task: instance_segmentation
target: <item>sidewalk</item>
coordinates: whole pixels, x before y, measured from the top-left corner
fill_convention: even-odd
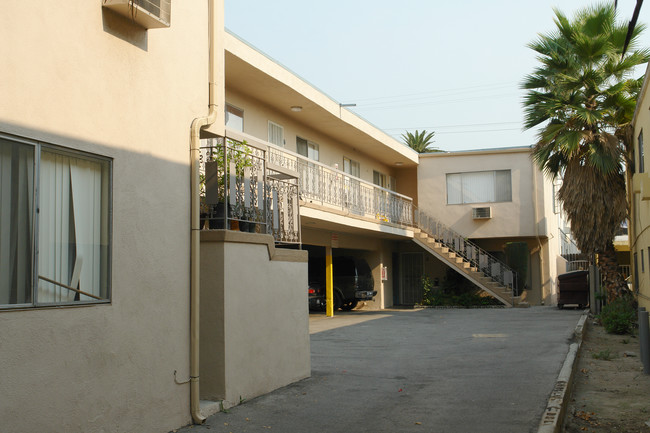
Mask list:
[[[178,432],[262,432],[266,431],[303,433],[364,432],[445,432],[518,433],[536,431],[568,349],[569,341],[582,311],[561,310],[551,307],[534,307],[529,309],[425,310],[392,310],[344,313],[332,318],[314,315],[310,319],[312,363],[312,377],[210,417],[205,425],[184,428]]]

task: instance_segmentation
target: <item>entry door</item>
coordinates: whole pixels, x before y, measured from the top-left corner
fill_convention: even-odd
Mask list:
[[[412,253],[402,253],[400,271],[401,276],[400,287],[400,295],[401,304],[410,305],[420,302],[423,294],[421,280],[424,273],[424,257],[423,253],[417,252]]]

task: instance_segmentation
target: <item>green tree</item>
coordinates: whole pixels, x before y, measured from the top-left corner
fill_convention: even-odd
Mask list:
[[[420,133],[417,129],[414,134],[407,131],[406,134],[402,134],[402,138],[404,143],[419,153],[426,153],[441,152],[441,150],[434,147],[431,147],[433,143],[432,139],[434,138],[435,132],[427,133],[426,129]]]
[[[600,267],[610,300],[616,297],[627,287],[618,271],[613,244],[615,233],[627,215],[627,199],[625,187],[625,167],[631,164],[631,122],[643,78],[633,78],[634,67],[647,62],[650,58],[648,49],[637,49],[639,34],[645,29],[645,25],[636,25],[624,56],[623,49],[628,29],[627,23],[617,22],[615,6],[611,4],[601,4],[578,11],[572,21],[555,8],[555,31],[538,37],[529,47],[537,52],[540,65],[525,78],[522,87],[527,90],[524,102],[526,129],[542,125],[533,153],[533,160],[551,177],[562,176],[563,182],[558,194],[569,220],[579,248],[585,253],[598,253]]]

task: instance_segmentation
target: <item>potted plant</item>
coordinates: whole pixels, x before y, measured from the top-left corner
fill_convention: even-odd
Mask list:
[[[227,218],[240,217],[231,221],[228,228],[232,230],[243,229],[250,230],[243,220],[240,225],[238,219],[242,219],[246,216],[243,204],[238,201],[231,207],[229,198],[230,188],[229,182],[233,181],[238,182],[244,175],[244,169],[253,165],[250,148],[245,141],[241,142],[226,139],[226,147],[222,144],[210,149],[207,155],[205,165],[205,172],[202,178],[202,214],[205,209],[207,221],[210,229],[223,229]],[[231,171],[234,164],[234,177],[231,176]]]

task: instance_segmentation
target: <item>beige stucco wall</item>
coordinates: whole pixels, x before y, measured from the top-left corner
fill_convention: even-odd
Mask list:
[[[64,2],[3,2],[0,18],[0,96],[0,131],[113,158],[112,304],[99,306],[21,311],[0,311],[0,370],[4,371],[0,386],[0,430],[15,432],[53,431],[78,432],[123,431],[162,432],[189,423],[189,386],[174,383],[174,370],[181,381],[189,378],[189,127],[193,118],[207,114],[207,1],[173,2],[171,28],[144,31],[125,19],[102,9],[100,1],[75,0]]]
[[[272,246],[272,236],[226,231],[202,231],[201,254],[201,390],[202,398],[215,401],[223,400],[226,407],[238,404],[243,399],[250,399],[309,376],[310,372],[310,353],[307,290],[307,251],[279,250]]]
[[[418,170],[418,196],[420,208],[457,232],[478,242],[480,246],[489,251],[502,251],[505,242],[521,240],[528,243],[531,256],[529,283],[530,290],[524,294],[524,299],[532,304],[555,305],[557,297],[557,258],[560,254],[559,231],[559,216],[553,212],[553,194],[552,181],[535,167],[530,157],[530,148],[514,148],[493,150],[421,155]],[[447,204],[446,174],[455,173],[511,169],[512,191],[512,201],[499,203]],[[487,206],[492,207],[492,219],[474,221],[471,208]]]
[[[343,161],[344,157],[360,162],[360,177],[369,182],[373,182],[373,169],[389,176],[397,176],[398,170],[380,162],[355,147],[354,143],[343,143],[328,136],[316,130],[308,124],[298,122],[248,96],[226,88],[226,102],[244,111],[244,133],[254,136],[264,141],[268,141],[268,122],[271,121],[282,126],[284,130],[285,148],[293,152],[297,152],[296,136],[315,143],[319,145],[319,162],[331,167],[338,163],[339,170],[343,170]],[[397,191],[401,193],[406,186],[397,181]]]
[[[532,164],[529,150],[506,152],[464,152],[421,155],[418,170],[418,185],[419,207],[456,231],[470,238],[501,237],[508,236],[535,236],[535,232],[533,190],[534,192]],[[512,189],[512,201],[499,203],[447,204],[446,174],[477,171],[500,170],[511,169]],[[492,206],[492,220],[472,220],[472,207]]]
[[[635,168],[632,185],[628,186],[632,207],[629,236],[630,242],[630,252],[633,278],[638,278],[636,285],[639,291],[638,299],[639,305],[650,311],[650,235],[650,200],[642,198],[650,196],[650,192],[646,186],[650,186],[650,144],[650,110],[650,96],[648,92],[648,75],[646,70],[646,77],[642,93],[637,105],[634,122],[634,140],[635,160],[634,164]],[[644,137],[644,173],[638,173],[640,156],[638,138],[642,130]],[[635,252],[637,256],[637,268],[634,272],[634,256]],[[642,256],[645,262],[643,267],[641,263]],[[643,257],[640,251],[644,250]]]

